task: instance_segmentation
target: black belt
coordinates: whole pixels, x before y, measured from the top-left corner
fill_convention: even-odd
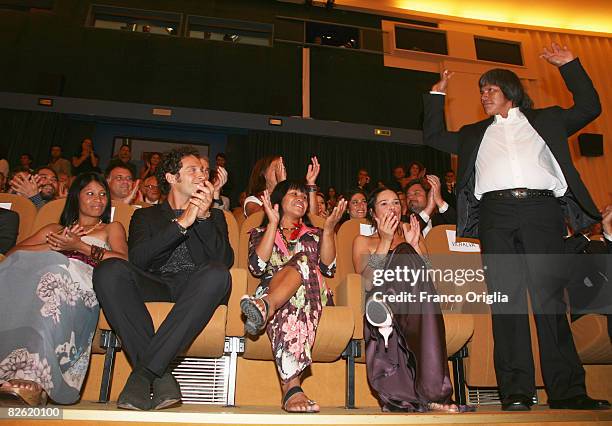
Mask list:
[[[508,189],[504,190],[492,191],[483,194],[483,199],[487,198],[492,199],[523,199],[527,198],[548,197],[554,197],[553,191],[549,190],[543,190],[523,188],[516,188],[512,189]]]

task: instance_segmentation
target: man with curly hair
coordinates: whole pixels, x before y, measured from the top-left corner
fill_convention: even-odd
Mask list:
[[[161,204],[137,210],[131,219],[129,241],[129,262],[112,258],[101,263],[93,276],[94,287],[99,301],[110,324],[117,333],[134,368],[117,402],[119,408],[144,410],[165,408],[180,402],[181,396],[178,384],[168,369],[170,363],[204,328],[219,305],[227,303],[231,286],[229,270],[233,262],[234,255],[229,242],[227,225],[222,211],[212,208],[214,187],[205,177],[197,151],[189,147],[181,147],[165,153],[156,174],[162,193],[167,194],[167,200]],[[156,333],[145,303],[151,301],[168,301],[176,303]]]

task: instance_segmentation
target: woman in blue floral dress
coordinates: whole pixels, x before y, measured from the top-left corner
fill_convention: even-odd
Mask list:
[[[300,386],[302,373],[312,362],[312,349],[323,306],[334,304],[323,276],[332,277],[335,269],[335,238],[334,229],[346,207],[346,201],[340,202],[326,219],[324,229],[313,227],[306,214],[308,207],[306,186],[294,181],[283,181],[277,185],[270,196],[266,190],[263,196],[263,206],[266,215],[261,227],[251,230],[249,245],[249,269],[252,274],[262,278],[254,297],[245,296],[241,302],[241,309],[248,319],[244,329],[250,334],[257,334],[265,328],[270,339],[283,393],[283,410],[291,412],[319,412],[319,405],[307,397]]]

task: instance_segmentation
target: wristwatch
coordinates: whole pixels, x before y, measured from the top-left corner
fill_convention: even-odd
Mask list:
[[[178,221],[178,218],[174,218],[173,220],[172,218],[172,222],[176,223],[177,227],[178,227],[179,231],[182,235],[186,235],[187,231],[187,228],[183,227]]]

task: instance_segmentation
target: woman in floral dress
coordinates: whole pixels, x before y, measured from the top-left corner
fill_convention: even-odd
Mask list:
[[[250,334],[257,334],[265,328],[272,344],[272,349],[280,378],[283,395],[282,409],[291,412],[318,412],[320,406],[306,396],[300,386],[302,373],[312,362],[312,349],[323,306],[334,304],[322,276],[333,276],[335,268],[335,239],[334,228],[346,207],[346,201],[341,201],[327,218],[323,229],[313,227],[306,214],[308,207],[306,186],[294,181],[283,181],[277,185],[271,195],[265,190],[263,197],[263,207],[266,215],[261,227],[251,230],[249,245],[249,268],[252,274],[262,278],[254,297],[245,296],[241,302],[241,308],[247,319],[245,330]]]
[[[99,308],[92,286],[92,271],[100,260],[112,257],[127,259],[127,248],[125,232],[120,222],[110,223],[110,197],[107,183],[101,175],[91,172],[79,175],[72,184],[59,223],[47,225],[11,250],[7,259],[0,263],[0,402],[8,405],[21,404],[38,405],[45,402],[48,397],[58,404],[70,404],[78,401],[82,384],[88,368],[92,341],[98,320]]]

